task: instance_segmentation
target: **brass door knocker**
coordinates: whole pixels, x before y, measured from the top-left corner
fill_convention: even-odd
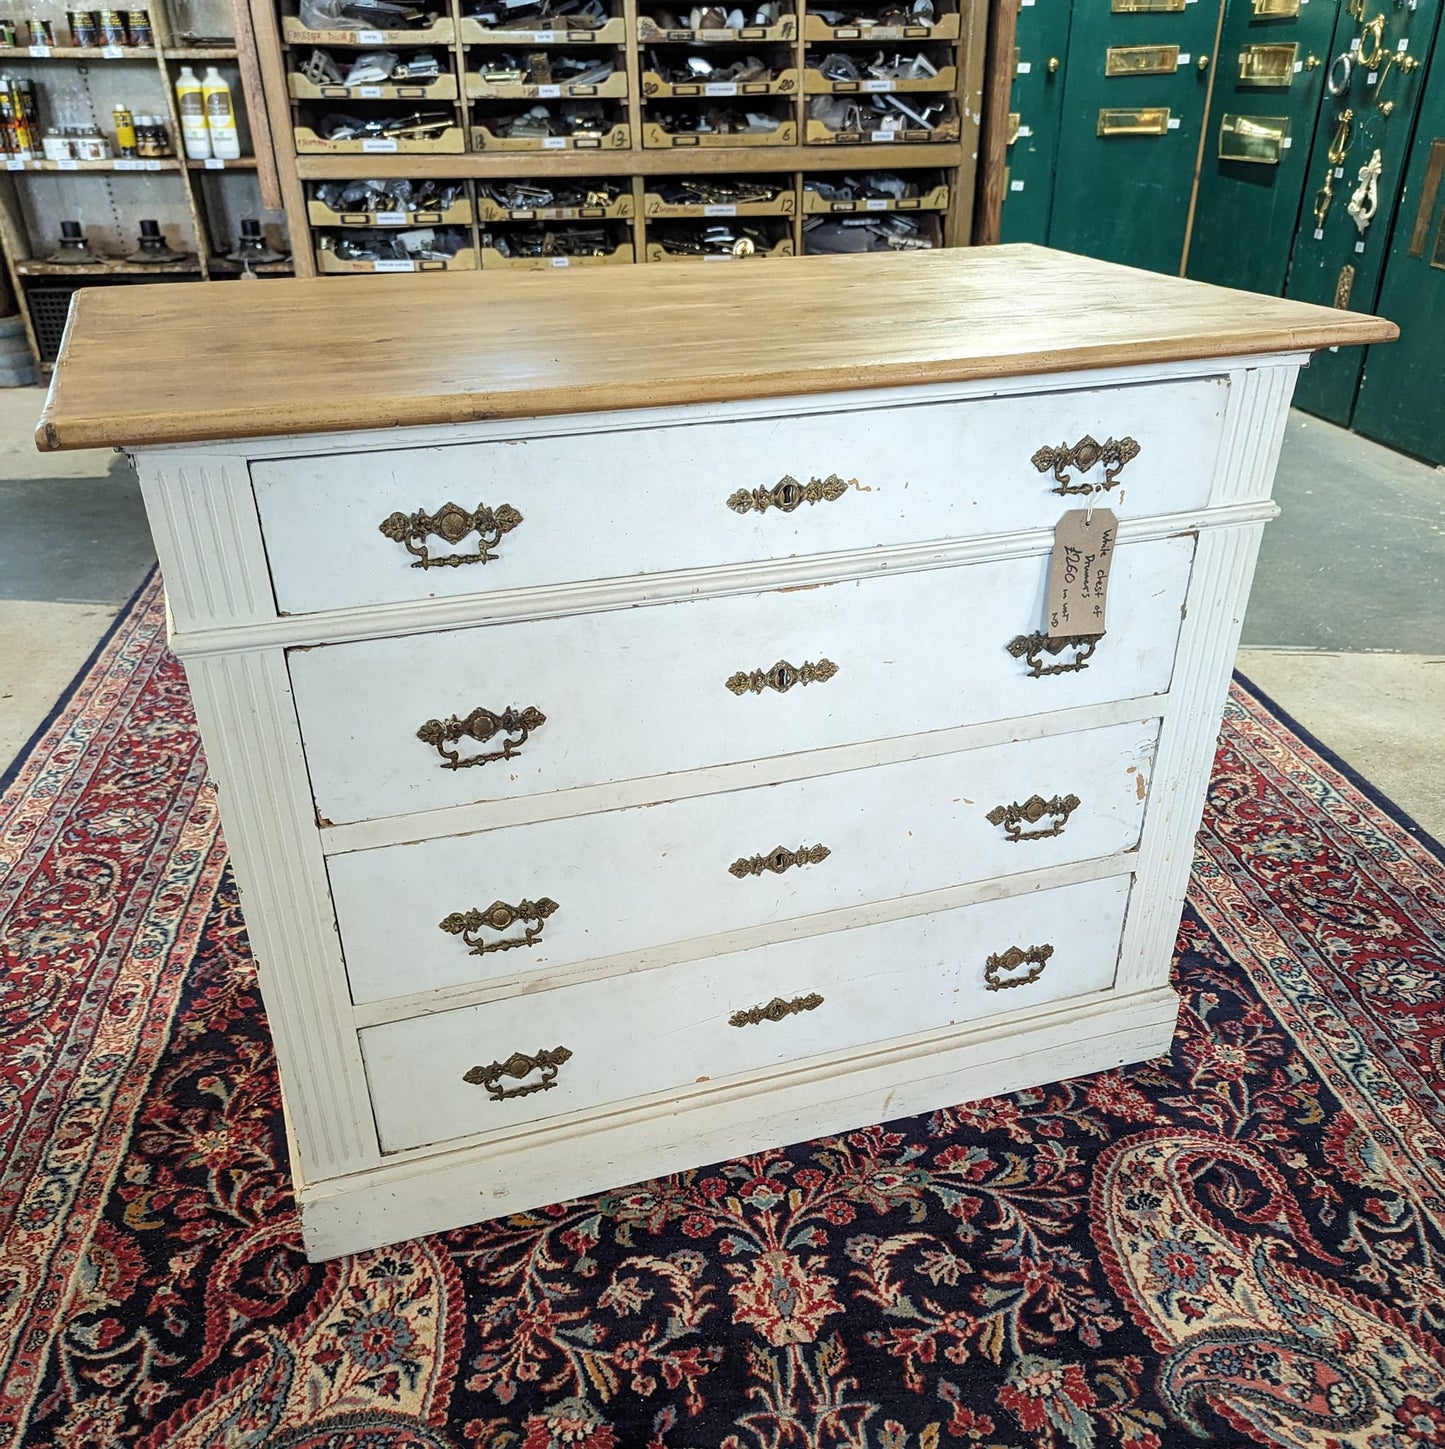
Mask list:
[[[1377,71],[1388,53],[1384,48],[1383,37],[1386,16],[1382,13],[1362,27],[1357,50],[1358,63],[1371,71]],[[1368,40],[1370,48],[1366,50]]]
[[[1334,171],[1342,165],[1347,155],[1352,136],[1353,109],[1347,107],[1340,113],[1335,133],[1327,152],[1328,167],[1324,183],[1317,194],[1313,210],[1317,228],[1322,228],[1332,205],[1334,193]]]

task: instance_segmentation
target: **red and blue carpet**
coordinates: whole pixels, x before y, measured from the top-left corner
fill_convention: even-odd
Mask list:
[[[1172,1058],[790,1148],[318,1267],[300,1256],[273,1066],[247,945],[181,671],[167,654],[154,584],[124,616],[74,690],[16,767],[0,802],[0,1442],[65,1449],[465,1449],[994,1449],[1154,1449],[1204,1443],[1330,1449],[1425,1449],[1445,1442],[1445,864],[1435,850],[1241,687],[1230,704],[1177,954],[1182,1023]]]

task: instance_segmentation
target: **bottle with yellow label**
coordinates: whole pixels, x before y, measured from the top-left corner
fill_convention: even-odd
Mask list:
[[[207,124],[202,83],[197,79],[189,66],[182,66],[175,86],[185,154],[190,160],[208,160],[212,155],[210,135]]]
[[[130,109],[118,103],[113,110],[113,118],[116,140],[116,155],[123,158],[131,158],[137,155],[137,138],[134,119]]]
[[[215,66],[209,66],[202,81],[205,116],[213,155],[218,159],[238,160],[241,155],[238,132],[230,88]]]

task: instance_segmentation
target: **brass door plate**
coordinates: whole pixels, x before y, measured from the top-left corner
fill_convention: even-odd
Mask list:
[[[1151,46],[1132,46],[1110,47],[1106,50],[1105,77],[1147,74],[1174,74],[1178,67],[1179,45],[1155,45]]]
[[[1182,13],[1186,7],[1186,0],[1110,0],[1111,13]]]
[[[1163,136],[1169,128],[1170,109],[1166,107],[1152,107],[1131,109],[1099,109],[1097,123],[1097,136],[1102,137],[1131,136]]]
[[[1287,88],[1292,84],[1298,52],[1298,43],[1253,45],[1242,48],[1238,57],[1238,84],[1247,87]]]
[[[1298,17],[1300,13],[1301,0],[1252,0],[1252,13],[1255,18],[1277,19]]]
[[[1008,116],[1008,128],[1006,144],[1010,146],[1016,142],[1020,133],[1021,119],[1021,114],[1010,112]]]
[[[1226,114],[1221,119],[1218,152],[1219,160],[1275,165],[1280,163],[1284,146],[1290,131],[1289,117],[1249,116]]]

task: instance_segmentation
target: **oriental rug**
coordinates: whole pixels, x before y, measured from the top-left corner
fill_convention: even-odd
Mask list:
[[[0,1443],[66,1449],[847,1449],[1167,1449],[1198,1444],[1417,1449],[1445,1445],[1445,873],[1440,850],[1240,683],[1231,695],[1176,958],[1184,1010],[1171,1058],[742,1159],[322,1266],[300,1255],[274,1070],[244,930],[181,669],[166,651],[158,586],[147,585],[8,777],[0,809]]]

